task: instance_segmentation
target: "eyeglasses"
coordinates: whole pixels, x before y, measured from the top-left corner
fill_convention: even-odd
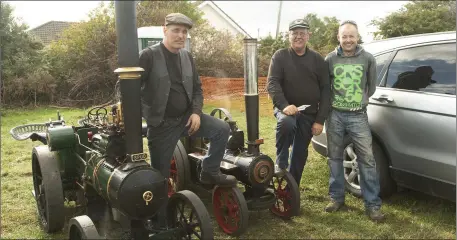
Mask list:
[[[356,27],[358,27],[356,22],[352,20],[346,20],[342,22],[341,21],[340,26],[343,26],[345,24],[351,24],[355,26]]]
[[[306,32],[292,32],[292,34],[290,34],[294,37],[298,37],[296,36],[303,37],[304,37],[308,35],[310,33]]]

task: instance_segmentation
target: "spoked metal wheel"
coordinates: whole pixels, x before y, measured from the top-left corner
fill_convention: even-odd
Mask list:
[[[297,183],[290,173],[286,172],[281,178],[274,174],[270,187],[272,187],[276,196],[276,201],[274,205],[269,209],[272,213],[284,219],[289,219],[293,216],[297,216],[299,212],[300,204],[300,194]]]
[[[70,240],[96,239],[102,239],[97,230],[94,224],[90,218],[86,215],[82,215],[82,216],[75,217],[71,219],[70,219],[69,223],[68,234]]]
[[[216,108],[211,111],[210,116],[220,119],[225,122],[228,123],[231,128],[233,127],[234,122],[230,113],[227,109],[223,108]],[[209,145],[210,145],[209,139],[205,138],[202,138],[202,142],[203,146],[206,150],[209,149]]]
[[[224,108],[216,108],[209,114],[212,116],[216,118],[218,118],[226,122],[233,121],[232,117],[228,110]]]
[[[235,187],[222,187],[216,186],[213,192],[212,203],[213,201],[213,209],[216,220],[223,231],[228,234],[234,236],[238,236],[245,232],[247,228],[249,215],[247,204],[245,199],[239,188]]]
[[[180,239],[213,239],[214,235],[209,214],[206,208],[200,198],[192,192],[187,190],[183,190],[175,193],[170,197],[167,208],[169,221],[169,226],[175,228],[177,227],[182,229]]]
[[[178,141],[177,145],[175,148],[170,164],[170,175],[168,181],[168,197],[171,197],[173,194],[186,188],[186,184],[190,178],[190,168],[187,153],[181,141]]]
[[[46,233],[52,233],[61,230],[64,225],[64,202],[63,191],[60,173],[57,160],[54,157],[53,153],[50,152],[47,146],[38,146],[33,149],[32,158],[32,168],[34,192],[39,218],[40,225]]]
[[[349,191],[350,192],[357,196],[361,196],[360,179],[360,175],[358,166],[357,161],[357,156],[354,150],[354,145],[353,143],[349,143],[344,150],[343,161],[344,171],[344,175],[346,182],[346,187]]]

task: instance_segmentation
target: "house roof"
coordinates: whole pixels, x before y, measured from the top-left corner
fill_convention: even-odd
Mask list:
[[[50,21],[32,29],[28,30],[29,34],[30,34],[36,37],[45,45],[47,45],[56,40],[59,38],[61,33],[67,28],[74,24],[77,24],[74,22],[54,21]]]
[[[206,5],[210,6],[219,14],[236,29],[241,33],[250,38],[252,37],[237,23],[227,14],[218,6],[213,2],[215,1],[205,1],[199,5],[198,8],[201,8],[205,6]]]

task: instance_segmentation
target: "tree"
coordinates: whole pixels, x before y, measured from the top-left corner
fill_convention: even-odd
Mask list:
[[[50,65],[52,74],[58,81],[58,87],[60,95],[58,99],[60,104],[72,104],[76,103],[83,106],[105,103],[112,99],[114,95],[114,87],[118,77],[113,72],[117,67],[117,54],[114,9],[112,1],[108,6],[102,3],[89,14],[89,20],[73,26],[64,31],[60,40],[51,44],[50,48],[46,55]]]
[[[191,31],[192,37],[192,53],[196,61],[196,65],[200,75],[204,76],[225,77],[243,77],[244,73],[243,68],[243,36],[233,36],[227,31],[219,31],[211,27],[206,21]]]
[[[197,6],[189,1],[139,1],[137,5],[137,27],[152,26],[160,26],[164,24],[165,16],[169,14],[174,12],[178,12],[183,14],[189,17],[193,22],[195,26],[199,26],[202,22],[203,24],[202,13],[197,7]]]
[[[335,17],[324,17],[323,19],[319,18],[315,13],[309,13],[304,17],[308,22],[310,26],[311,38],[310,36],[309,43],[311,48],[319,53],[324,56],[335,49],[335,48],[339,43],[337,37],[339,26],[339,20]]]
[[[447,31],[455,31],[456,29],[455,21],[456,17],[456,1],[413,1],[405,5],[399,10],[379,20],[375,19],[371,21],[371,25],[376,26],[379,30],[373,34],[376,39],[387,38],[417,34]]]
[[[13,13],[14,9],[7,3],[1,1],[1,13],[0,30],[2,38],[0,44],[2,59],[1,86],[1,103],[11,105],[21,105],[33,102],[43,95],[53,91],[54,81],[47,71],[46,63],[42,56],[43,45],[30,36],[26,31],[28,27],[26,24],[19,23],[18,19],[14,18]],[[39,79],[43,79],[43,81],[36,81]]]
[[[275,39],[270,35],[266,37],[259,40],[258,55],[259,55],[258,66],[259,64],[258,73],[259,76],[267,76],[269,68],[271,58],[276,51],[283,48],[288,48],[290,45],[288,38],[288,32],[283,32],[278,35],[279,36]]]
[[[275,39],[270,35],[266,37],[259,40],[259,45],[258,52],[260,56],[264,56],[265,55],[270,57],[278,50],[282,48],[287,48],[291,45],[290,44],[288,40],[288,32],[284,32],[279,34],[279,36]]]

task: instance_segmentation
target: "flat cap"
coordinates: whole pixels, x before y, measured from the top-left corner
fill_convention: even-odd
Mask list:
[[[183,14],[179,13],[170,13],[172,14],[168,14],[165,18],[165,26],[173,24],[180,25],[184,25],[191,29],[193,25],[193,23],[191,19]]]
[[[310,28],[308,22],[304,19],[297,19],[290,22],[289,26],[289,30],[292,30],[296,28],[304,28],[308,29]]]

